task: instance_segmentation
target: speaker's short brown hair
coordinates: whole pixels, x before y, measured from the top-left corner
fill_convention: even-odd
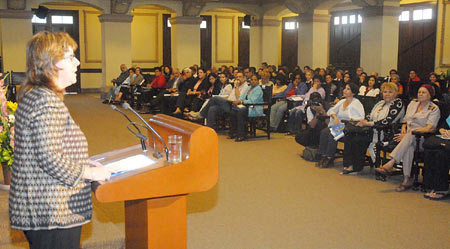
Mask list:
[[[70,36],[70,35],[64,32],[53,33],[48,31],[43,31],[34,35],[28,43],[26,50],[26,79],[19,95],[19,99],[26,92],[34,87],[45,87],[50,89],[61,97],[66,89],[60,89],[56,84],[55,80],[57,76],[58,68],[54,65],[64,58],[64,54],[71,48],[75,51],[77,48],[77,44]]]

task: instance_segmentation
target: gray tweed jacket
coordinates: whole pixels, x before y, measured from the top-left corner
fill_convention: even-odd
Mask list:
[[[92,205],[89,182],[81,178],[84,167],[87,163],[88,155],[88,150],[86,138],[80,129],[74,122],[62,100],[51,90],[44,88],[35,88],[25,94],[19,104],[16,112],[15,137],[15,147],[12,177],[9,199],[9,212],[11,228],[21,230],[43,230],[75,227],[89,222],[92,215]]]

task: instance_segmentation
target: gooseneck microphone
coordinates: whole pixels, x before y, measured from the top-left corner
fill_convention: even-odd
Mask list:
[[[123,103],[122,107],[125,109],[127,109],[134,113],[144,124],[147,129],[149,130],[152,135],[153,141],[153,149],[154,151],[153,156],[157,158],[161,158],[162,156],[158,150],[157,151],[156,145],[155,136],[160,140],[164,147],[164,151],[166,156],[166,160],[168,160],[169,152],[168,148],[165,142],[158,132],[157,132],[144,120],[142,116],[137,113],[128,103]]]
[[[147,150],[145,143],[145,142],[148,138],[144,135],[141,132],[136,123],[131,120],[124,112],[119,109],[114,105],[110,105],[110,107],[111,109],[120,113],[129,121],[129,125],[127,127],[130,132],[140,139],[141,145],[143,152],[146,152]],[[129,127],[130,124],[133,125],[137,132],[132,131]]]

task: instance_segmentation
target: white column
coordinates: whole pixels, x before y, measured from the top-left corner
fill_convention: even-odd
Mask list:
[[[382,75],[388,74],[389,70],[397,68],[398,62],[399,25],[398,15],[400,14],[399,1],[389,2],[390,3],[397,3],[397,6],[389,6],[367,7],[363,8],[363,20],[361,28],[361,53],[360,64],[366,72],[370,72],[375,71]]]
[[[195,64],[200,64],[201,57],[200,28],[200,24],[202,20],[200,17],[184,16],[177,16],[179,17],[170,18],[171,28],[171,43],[172,65],[174,68],[176,67],[181,69],[185,67],[191,66]]]
[[[1,39],[3,66],[4,72],[9,71],[26,72],[26,48],[27,42],[32,38],[32,26],[31,19],[33,15],[31,11],[15,10],[0,10],[0,21]]]
[[[110,84],[111,80],[117,77],[120,73],[120,65],[124,63],[127,67],[131,67],[132,62],[131,55],[131,24],[133,16],[129,15],[107,14],[103,14],[98,17],[101,23],[102,33],[102,92],[104,92],[106,85]]]
[[[261,62],[266,62],[270,65],[278,65],[280,60],[280,45],[281,47],[280,33],[281,21],[276,19],[263,19],[261,23]]]
[[[329,35],[330,15],[326,14],[310,13],[308,14],[301,14],[299,19],[300,21],[298,35],[298,64],[300,67],[309,66],[313,68],[322,67],[326,67],[329,62]]]

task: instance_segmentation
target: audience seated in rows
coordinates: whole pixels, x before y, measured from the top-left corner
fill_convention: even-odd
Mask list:
[[[296,74],[294,81],[288,85],[284,91],[273,96],[273,99],[276,103],[272,105],[270,115],[270,126],[272,130],[277,130],[280,123],[286,112],[288,108],[288,98],[295,95],[305,95],[308,90],[308,88],[304,82],[301,82],[301,76]]]

